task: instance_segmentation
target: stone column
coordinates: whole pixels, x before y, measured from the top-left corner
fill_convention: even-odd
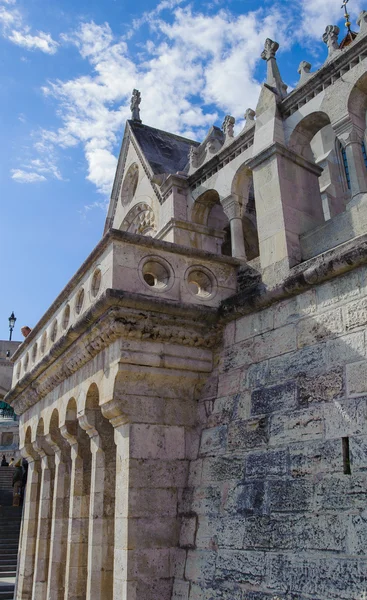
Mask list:
[[[221,201],[225,213],[230,223],[231,240],[232,250],[232,256],[241,259],[246,259],[245,247],[241,215],[241,207],[238,201],[234,196],[231,195]]]
[[[79,422],[90,438],[91,459],[91,477],[89,515],[88,555],[87,600],[112,600],[113,594],[114,515],[115,497],[114,487],[116,474],[116,454],[113,442],[113,429],[108,420],[104,419],[99,411],[89,411],[79,418]]]
[[[61,433],[69,443],[71,448],[71,465],[70,488],[69,513],[65,577],[65,600],[86,600],[87,578],[88,544],[89,512],[90,480],[90,448],[89,440],[85,432],[77,425],[75,433],[71,433],[69,428],[65,425],[61,427]]]
[[[21,451],[23,457],[27,459],[28,463],[28,470],[27,481],[23,512],[22,536],[21,541],[22,552],[20,554],[20,561],[18,566],[17,583],[16,600],[32,600],[32,594],[35,560],[38,518],[40,483],[41,469],[39,456],[34,449],[31,444],[27,444]]]
[[[352,200],[356,199],[357,201],[358,196],[367,192],[367,170],[365,165],[362,151],[363,133],[361,130],[351,123],[348,123],[344,131],[338,133],[338,128],[335,129],[336,134],[343,147],[345,148],[346,156],[348,164],[350,181],[350,191]]]
[[[32,597],[35,600],[46,600],[49,552],[51,529],[52,506],[53,492],[54,464],[54,458],[51,454],[50,448],[46,445],[44,439],[37,439],[35,447],[41,459],[41,471],[40,490],[37,533],[35,557],[35,564]]]
[[[63,600],[65,592],[65,572],[68,530],[69,504],[70,482],[70,447],[59,434],[59,431],[46,436],[47,443],[54,449],[55,465],[54,486],[52,508],[52,523],[50,540],[49,563],[47,582],[47,600]]]

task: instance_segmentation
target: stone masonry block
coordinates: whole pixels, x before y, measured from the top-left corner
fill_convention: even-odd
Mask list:
[[[130,431],[130,449],[131,457],[145,459],[153,458],[164,459],[181,459],[185,458],[185,431],[183,427],[165,426],[141,424],[132,424]]]
[[[240,369],[236,369],[229,372],[220,373],[218,381],[218,388],[217,397],[226,397],[237,392],[239,388],[242,373]]]
[[[183,517],[181,521],[180,540],[180,548],[195,548],[195,541],[197,526],[197,516],[193,516],[191,517]]]
[[[310,376],[303,374],[299,375],[297,379],[298,387],[299,404],[302,406],[306,406],[313,402],[329,402],[343,395],[343,368],[337,368],[318,375]]]
[[[332,404],[324,406],[325,434],[326,439],[340,438],[350,435],[367,434],[367,397],[361,397],[344,400],[334,401]]]
[[[367,394],[367,361],[358,361],[360,362],[353,363],[346,366],[346,378],[347,394],[352,395]]]
[[[196,538],[196,544],[197,548],[216,550],[219,548],[242,549],[245,526],[243,517],[238,518],[233,516],[227,517],[222,515],[215,517],[200,516]]]
[[[273,415],[270,420],[270,444],[277,444],[295,442],[302,440],[313,440],[323,436],[324,425],[323,414],[322,410],[314,407],[285,414],[281,413]]]
[[[335,337],[343,332],[344,328],[343,326],[342,313],[341,308],[335,310],[313,315],[312,317],[300,321],[297,326],[297,343],[299,348],[316,344],[323,341],[323,340]]]
[[[204,484],[213,482],[217,482],[233,480],[239,480],[242,478],[244,470],[244,460],[242,457],[238,458],[232,455],[228,456],[222,456],[210,458],[205,458],[203,461],[202,480]]]
[[[292,379],[301,373],[312,374],[320,373],[325,371],[327,367],[324,344],[320,344],[310,347],[302,348],[301,350],[270,359],[269,362],[269,370],[266,379],[266,383],[278,383],[284,380]]]
[[[351,466],[352,472],[359,471],[363,471],[366,469],[367,461],[367,442],[365,436],[352,436],[349,440],[350,452]]]
[[[256,313],[250,314],[237,320],[236,323],[236,328],[235,341],[236,343],[263,333],[273,328],[274,312],[272,308]]]
[[[342,277],[324,283],[316,288],[317,307],[323,309],[340,303],[343,304],[359,296],[360,292],[360,285],[358,272],[354,271]]]
[[[281,355],[295,350],[297,346],[296,339],[296,329],[294,325],[289,325],[263,334],[255,337],[253,340],[254,345],[252,353],[253,361],[255,362],[259,362],[272,357]]]
[[[200,455],[215,455],[220,453],[224,453],[226,449],[227,439],[227,426],[223,425],[203,430],[201,438],[200,451]]]
[[[289,447],[291,475],[295,477],[302,477],[311,475],[315,478],[322,478],[325,474],[342,473],[342,460],[341,443],[340,439],[328,440],[318,440],[311,440],[306,443],[297,443],[293,444]]]
[[[267,423],[266,418],[259,418],[261,419],[241,420],[237,420],[230,423],[228,430],[228,448],[232,450],[237,449],[246,449],[260,447],[266,444],[268,440]]]
[[[313,598],[324,598],[336,600],[354,600],[362,598],[366,591],[366,581],[365,576],[367,565],[367,561],[356,558],[306,556],[293,553],[291,554],[268,554],[267,577],[266,583],[268,587],[286,592],[289,588],[295,593],[308,595]]]
[[[290,381],[284,384],[258,389],[253,392],[251,396],[251,414],[254,415],[274,412],[278,410],[284,410],[296,408],[297,404],[296,389],[295,382]]]
[[[241,385],[241,389],[248,389],[252,390],[259,387],[263,386],[267,380],[268,376],[269,366],[268,361],[263,361],[265,362],[257,363],[252,365],[244,372],[244,376]]]
[[[287,324],[299,321],[303,317],[311,315],[316,311],[316,296],[314,290],[310,290],[293,298],[278,303],[274,308],[274,327],[277,328]]]
[[[186,579],[195,582],[204,582],[206,581],[211,582],[214,577],[216,557],[217,553],[213,551],[201,550],[192,550],[188,552],[185,571],[185,575]]]
[[[326,351],[327,359],[330,365],[341,365],[359,361],[365,358],[366,351],[364,337],[364,331],[358,332],[340,337],[338,339],[327,342],[327,350]]]
[[[367,323],[367,297],[365,297],[349,304],[344,308],[346,325],[347,330],[352,330],[361,327],[365,326]]]
[[[315,485],[315,509],[318,511],[322,510],[326,511],[330,510],[339,511],[350,511],[365,510],[367,503],[367,472],[355,474],[354,467],[350,476],[346,476],[342,473],[329,476],[325,474]]]
[[[260,480],[254,480],[236,485],[228,492],[226,500],[224,504],[224,509],[227,514],[248,516],[255,515],[260,515],[267,514],[266,493],[265,495],[266,490],[264,481]]]
[[[261,582],[265,573],[265,556],[264,552],[231,550],[219,550],[215,574],[215,580],[230,581],[255,585]]]
[[[272,549],[286,550],[291,549],[298,553],[311,550],[324,551],[331,551],[346,552],[346,533],[348,524],[343,516],[338,514],[332,515],[308,514],[296,514],[278,515],[276,519],[272,521],[272,527],[270,541]]]
[[[291,513],[300,511],[302,512],[311,510],[313,503],[313,483],[307,480],[291,479],[280,479],[276,480],[269,480],[267,484],[267,489],[270,512],[282,512]]]
[[[189,600],[190,582],[175,579],[173,589],[172,596],[172,600]]]
[[[254,477],[261,478],[271,476],[279,476],[287,474],[288,468],[288,450],[281,450],[273,451],[267,450],[264,452],[249,453],[246,457],[246,477]]]
[[[229,348],[224,351],[221,359],[220,368],[221,372],[227,372],[235,369],[241,367],[247,367],[251,365],[253,361],[252,355],[253,353],[253,339],[251,339],[235,344]]]

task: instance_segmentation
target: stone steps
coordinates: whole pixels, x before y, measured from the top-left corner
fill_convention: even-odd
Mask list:
[[[0,509],[0,600],[13,600],[15,580],[17,567],[18,549],[21,521],[22,507],[2,506]]]

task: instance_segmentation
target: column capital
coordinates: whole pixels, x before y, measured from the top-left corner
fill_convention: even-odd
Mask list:
[[[364,134],[363,130],[354,123],[346,120],[339,124],[333,126],[335,134],[344,148],[350,144],[357,143],[362,144],[364,138]]]
[[[127,423],[128,421],[127,415],[123,412],[120,401],[116,399],[113,399],[101,405],[101,410],[104,417],[109,420],[113,427],[119,427],[119,426]]]
[[[71,447],[76,446],[78,442],[77,439],[76,423],[72,422],[72,423],[65,424],[61,426],[60,427],[60,432],[63,438],[69,443]]]
[[[221,204],[226,215],[229,220],[230,221],[237,218],[241,219],[241,206],[239,202],[233,195],[229,195],[229,196],[221,200]]]
[[[95,417],[94,411],[89,411],[88,413],[84,411],[84,414],[78,416],[78,420],[80,427],[88,434],[89,438],[98,437],[98,432],[96,428]]]

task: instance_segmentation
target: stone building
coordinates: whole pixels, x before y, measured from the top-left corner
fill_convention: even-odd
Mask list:
[[[103,238],[15,353],[13,386],[6,398],[20,416],[21,449],[29,464],[16,600],[361,600],[367,596],[366,513],[367,388],[366,353],[367,295],[367,180],[365,136],[367,100],[367,11],[359,16],[359,32],[338,41],[338,27],[328,26],[323,37],[329,56],[315,73],[302,61],[298,86],[288,94],[276,62],[277,43],[267,39],[262,57],[267,63],[267,76],[255,110],[247,109],[244,130],[234,136],[234,117],[226,116],[222,129],[212,127],[201,144],[153,128],[140,122],[140,93],[133,90],[132,118],[126,126]]]

